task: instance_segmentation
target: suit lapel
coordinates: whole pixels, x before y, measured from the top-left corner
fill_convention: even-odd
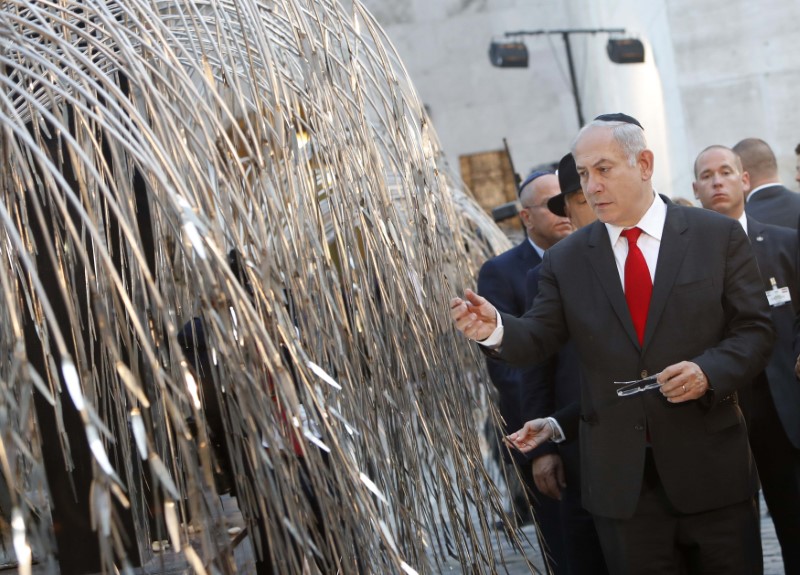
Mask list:
[[[668,203],[666,219],[660,245],[653,288],[646,326],[644,342],[645,349],[657,327],[674,284],[677,273],[688,249],[689,241],[688,226],[682,210],[696,208],[683,208]]]
[[[599,281],[609,300],[614,311],[634,344],[638,347],[639,343],[626,301],[615,259],[606,227],[599,220],[591,225],[588,243],[590,249],[589,260]]]
[[[761,273],[762,277],[765,281],[765,285],[769,285],[768,278],[774,275],[770,265],[773,260],[770,256],[765,240],[764,236],[768,233],[760,222],[747,217],[747,233]]]

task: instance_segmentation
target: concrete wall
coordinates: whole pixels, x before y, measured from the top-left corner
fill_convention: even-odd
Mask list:
[[[491,38],[501,38],[506,31],[569,28],[626,28],[628,36],[637,37],[646,44],[646,64],[620,65],[609,62],[605,48],[608,35],[572,35],[571,39],[585,120],[605,112],[626,111],[641,120],[656,157],[655,185],[658,190],[672,196],[691,197],[692,162],[697,152],[710,143],[732,144],[746,136],[759,136],[771,143],[777,154],[784,183],[794,188],[794,147],[800,140],[800,112],[795,91],[800,84],[800,2],[793,0],[734,1],[728,0],[618,0],[614,3],[578,0],[365,0],[396,46],[423,101],[428,107],[445,150],[454,164],[459,155],[500,148],[506,136],[517,171],[524,174],[530,166],[559,159],[579,129],[561,36],[538,36],[525,39],[531,56],[529,69],[500,69],[490,66],[487,53]]]
[[[433,2],[406,0],[370,0],[365,3],[381,22],[405,63],[421,98],[428,108],[445,150],[453,164],[463,154],[502,148],[503,136],[508,139],[517,171],[526,172],[528,167],[543,162],[557,160],[565,153],[570,140],[578,127],[568,80],[562,77],[559,66],[567,73],[560,39],[542,37],[528,43],[531,63],[529,69],[498,69],[489,65],[488,50],[491,39],[507,30],[563,27],[569,24],[566,12],[559,1],[541,0],[495,2],[459,0],[437,0]]]
[[[766,0],[759,2],[740,0],[705,0],[698,2],[671,0],[667,3],[675,52],[676,78],[686,119],[688,152],[692,158],[701,148],[713,143],[733,144],[745,137],[760,137],[770,143],[777,154],[783,183],[795,190],[794,173],[795,159],[794,148],[800,140],[800,3],[794,0]]]

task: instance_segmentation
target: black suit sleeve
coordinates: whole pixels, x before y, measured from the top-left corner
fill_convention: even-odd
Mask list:
[[[503,422],[503,434],[511,433],[520,429],[524,423],[519,395],[522,375],[522,371],[503,362],[492,358],[488,353],[486,363],[490,380],[498,392],[497,403],[499,412]],[[514,303],[517,299],[512,285],[502,267],[496,259],[489,259],[481,268],[478,279],[478,293],[490,301],[500,310],[512,314],[517,313]],[[530,459],[520,454],[514,456],[524,460]]]
[[[553,355],[548,359],[533,367],[524,369],[520,389],[520,396],[521,414],[523,422],[552,415],[555,408],[555,377],[557,366],[557,355]],[[538,290],[539,273],[540,265],[529,270],[526,276],[526,310],[530,309]],[[558,452],[555,444],[548,442],[529,452],[530,458],[534,459],[544,454]]]
[[[692,360],[703,370],[714,392],[711,401],[715,403],[736,391],[736,386],[730,382],[752,381],[760,370],[752,368],[766,365],[774,342],[774,333],[765,296],[762,289],[762,280],[748,239],[740,225],[732,223],[727,243],[727,262],[725,276],[720,280],[724,282],[722,307],[726,318],[726,330],[718,344],[710,348]]]
[[[557,421],[562,430],[566,441],[572,441],[577,439],[579,431],[580,411],[580,403],[576,401],[567,405],[553,414],[553,418]]]
[[[531,368],[524,369],[522,373],[521,382],[519,390],[520,416],[523,423],[527,421],[552,415],[555,409],[554,388],[554,380],[557,360],[555,356]],[[528,453],[531,460],[545,454],[557,452],[557,446],[549,441]]]
[[[569,335],[564,317],[561,297],[555,278],[550,269],[550,255],[548,250],[539,269],[538,292],[535,297],[537,305],[529,310],[520,318],[501,313],[503,323],[505,327],[505,334],[501,347],[496,351],[496,355],[511,364],[523,367],[530,367],[548,358],[558,351],[567,342]]]

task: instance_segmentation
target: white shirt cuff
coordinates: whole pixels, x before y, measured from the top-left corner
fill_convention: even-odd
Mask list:
[[[551,417],[547,417],[546,419],[552,431],[552,435],[551,440],[554,443],[559,443],[564,442],[566,438],[563,430],[555,418]]]
[[[501,346],[504,332],[502,320],[500,313],[496,309],[496,316],[497,326],[490,336],[483,340],[476,342],[481,345],[492,349],[496,349]]]

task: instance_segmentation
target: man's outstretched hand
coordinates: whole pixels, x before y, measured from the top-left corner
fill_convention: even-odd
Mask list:
[[[480,341],[489,337],[497,327],[497,315],[496,308],[484,298],[480,296],[468,288],[465,292],[465,299],[453,298],[450,302],[450,314],[456,328],[471,340]]]
[[[523,428],[518,431],[507,436],[505,439],[508,444],[522,452],[526,453],[541,445],[553,437],[553,429],[545,417],[529,421],[524,424]]]

